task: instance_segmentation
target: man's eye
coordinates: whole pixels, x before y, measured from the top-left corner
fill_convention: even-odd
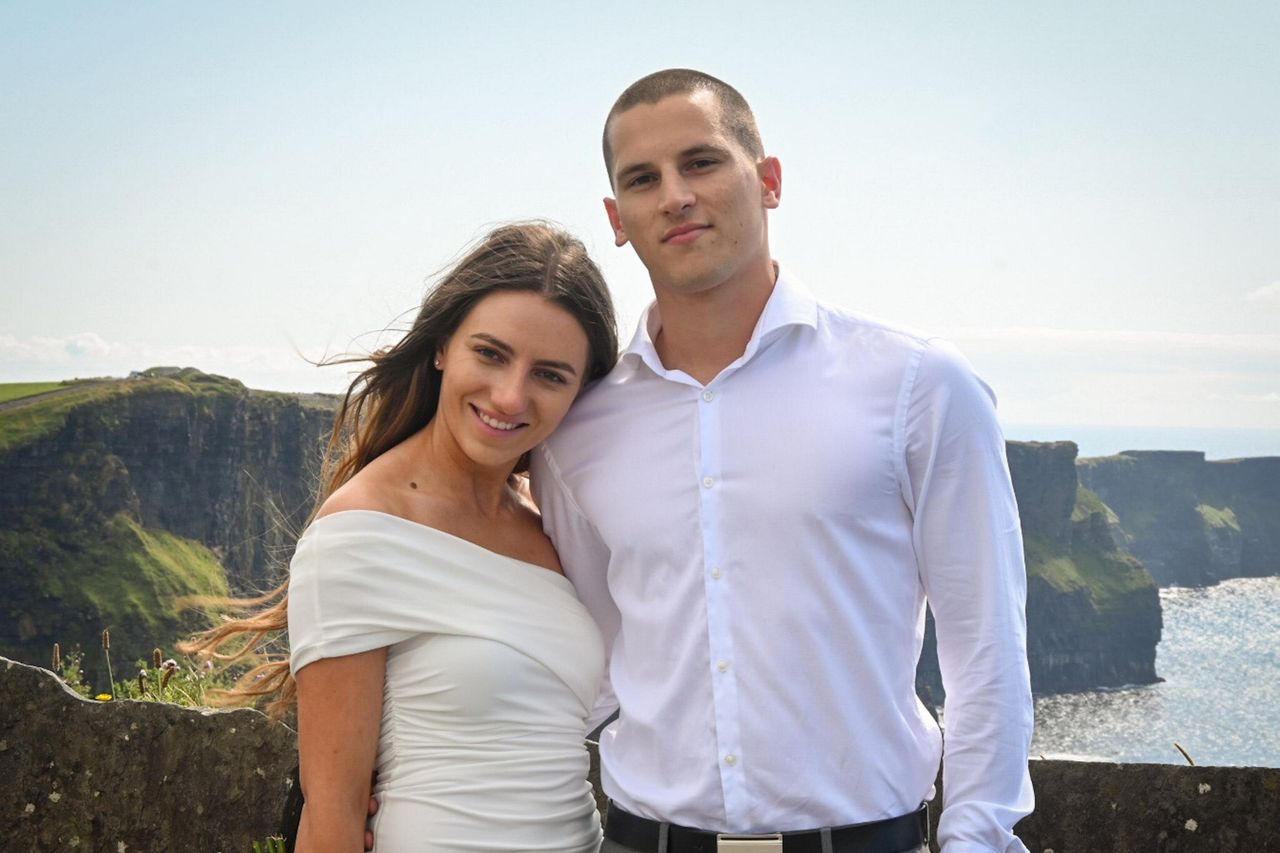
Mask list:
[[[704,158],[693,161],[689,164],[689,168],[696,170],[700,170],[712,167],[712,166],[716,165],[716,161],[711,159]]]
[[[640,187],[651,183],[655,180],[653,176],[649,175],[640,175],[630,180],[627,185],[632,188]]]

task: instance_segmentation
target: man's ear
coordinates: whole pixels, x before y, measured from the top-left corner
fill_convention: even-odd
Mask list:
[[[774,209],[779,206],[782,192],[782,175],[781,164],[777,157],[770,156],[762,159],[757,165],[758,174],[761,182],[763,206],[768,209]]]
[[[618,213],[616,200],[607,196],[603,201],[609,220],[611,226],[615,236],[615,245],[620,248],[627,243],[628,239],[621,223]]]

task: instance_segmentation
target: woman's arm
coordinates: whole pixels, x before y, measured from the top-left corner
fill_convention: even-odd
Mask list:
[[[365,849],[365,824],[369,809],[371,781],[378,742],[387,652],[386,647],[362,653],[319,660],[306,666],[296,673],[301,781],[305,799],[295,853],[362,853]]]

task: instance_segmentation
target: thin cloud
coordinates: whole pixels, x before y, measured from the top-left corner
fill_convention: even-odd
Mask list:
[[[1258,302],[1280,304],[1280,280],[1256,288],[1245,295],[1244,300],[1250,302]]]
[[[349,380],[347,367],[319,370],[297,349],[288,345],[254,346],[165,345],[148,342],[110,341],[91,331],[60,337],[35,336],[23,338],[0,333],[0,382],[92,376],[126,376],[132,371],[158,366],[188,366],[242,380],[251,387],[298,391],[341,391]]]
[[[1245,354],[1280,354],[1280,336],[1246,333],[1232,334],[1126,330],[1079,330],[1042,327],[1013,327],[991,328],[962,327],[954,330],[950,337],[961,343],[1025,346],[1048,346],[1058,349],[1103,349],[1182,351],[1210,351]]]

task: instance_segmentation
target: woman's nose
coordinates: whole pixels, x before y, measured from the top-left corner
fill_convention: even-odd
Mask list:
[[[491,391],[491,403],[499,411],[506,414],[520,413],[525,409],[527,398],[523,377],[518,376],[516,371],[507,371],[494,385]]]

